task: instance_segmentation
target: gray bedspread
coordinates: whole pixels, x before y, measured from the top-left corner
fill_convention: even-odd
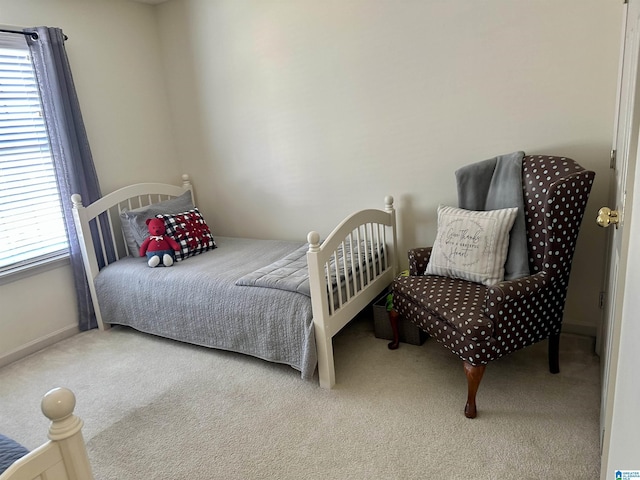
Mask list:
[[[108,323],[126,325],[141,331],[189,343],[251,355],[268,361],[286,364],[300,371],[303,378],[312,378],[317,361],[310,297],[303,294],[277,289],[242,286],[237,286],[236,282],[240,277],[272,263],[303,246],[301,242],[294,242],[222,237],[215,236],[218,248],[176,263],[171,267],[149,268],[143,258],[128,257],[104,268],[95,280],[103,320]]]

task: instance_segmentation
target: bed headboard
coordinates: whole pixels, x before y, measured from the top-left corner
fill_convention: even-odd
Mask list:
[[[182,195],[186,191],[191,191],[193,203],[195,204],[195,197],[189,175],[183,174],[181,185],[174,185],[158,183],[140,183],[127,186],[108,194],[88,205],[84,206],[80,194],[73,194],[71,198],[73,206],[73,216],[81,248],[85,269],[95,306],[96,304],[93,281],[103,267],[130,255],[121,225],[120,214],[125,210],[131,210],[147,206]],[[99,312],[95,312],[98,318],[99,327],[103,327]]]
[[[130,253],[123,236],[120,215],[124,210],[131,210],[154,204],[181,195],[187,190],[193,192],[193,188],[188,175],[184,174],[182,178],[182,186],[157,183],[139,183],[122,188],[104,196],[90,205],[83,205],[81,196],[77,193],[71,196],[73,207],[74,220],[79,233],[85,240],[91,234],[99,236],[99,245],[94,245],[94,251],[91,256],[97,258],[103,257],[106,265],[129,255]],[[106,246],[105,235],[109,235],[116,250],[112,253],[108,252]],[[82,238],[80,244],[87,244]],[[98,274],[96,269],[94,276]],[[96,259],[96,267],[98,263]]]

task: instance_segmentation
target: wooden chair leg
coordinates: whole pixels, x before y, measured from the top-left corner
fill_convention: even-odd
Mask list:
[[[398,324],[399,318],[399,314],[393,309],[389,311],[389,320],[391,325],[393,336],[393,341],[388,344],[388,348],[392,350],[399,348],[399,328]]]
[[[468,396],[464,411],[466,418],[475,418],[477,414],[476,403],[476,394],[486,368],[486,365],[474,366],[465,361],[463,364],[468,384]]]
[[[552,374],[556,374],[559,373],[559,346],[560,334],[552,334],[549,338],[549,349],[548,353],[549,361],[549,369]]]

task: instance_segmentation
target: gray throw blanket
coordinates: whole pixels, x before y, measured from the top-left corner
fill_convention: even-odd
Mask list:
[[[458,192],[458,206],[463,209],[481,211],[493,210],[512,207],[518,207],[518,213],[510,234],[510,240],[508,254],[505,266],[505,280],[512,280],[529,275],[528,250],[526,232],[524,202],[522,184],[522,162],[525,152],[518,151],[462,167],[455,172]]]
[[[306,256],[309,246],[306,244],[279,260],[246,275],[236,281],[236,285],[241,286],[253,286],[278,289],[288,291],[300,293],[310,297],[309,277]]]
[[[310,291],[308,267],[306,256],[309,246],[306,244],[285,257],[240,278],[235,283],[239,286],[251,286],[278,289],[302,294],[311,297]],[[373,250],[370,242],[361,242],[359,248],[356,242],[352,247],[348,242],[340,246],[329,262],[330,281],[333,288],[338,287],[338,277],[341,285],[347,277],[359,271],[362,266],[371,268],[372,264],[378,257],[378,252]]]

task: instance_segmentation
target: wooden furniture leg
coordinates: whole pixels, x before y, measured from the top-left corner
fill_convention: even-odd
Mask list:
[[[392,350],[399,348],[399,328],[398,326],[399,314],[393,309],[389,311],[389,320],[391,325],[393,336],[393,341],[388,344],[388,348]]]
[[[463,362],[464,370],[467,378],[468,386],[468,396],[464,411],[466,418],[475,418],[477,414],[476,403],[476,394],[486,368],[486,365],[474,366],[467,362]]]
[[[549,338],[549,349],[548,353],[549,361],[549,369],[552,374],[556,374],[559,373],[559,346],[560,334],[552,334]]]

